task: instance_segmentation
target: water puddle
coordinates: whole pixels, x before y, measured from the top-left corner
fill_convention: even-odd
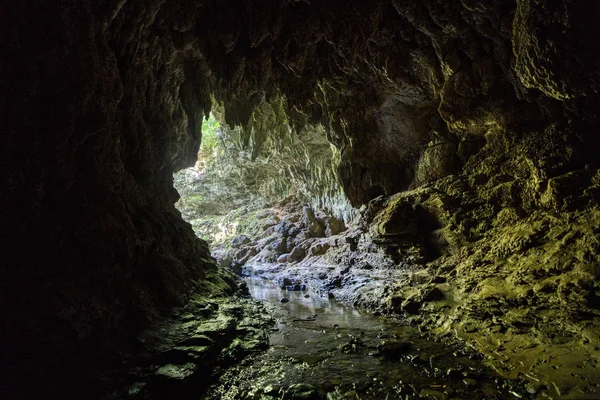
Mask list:
[[[483,365],[479,355],[466,353],[458,346],[424,339],[414,328],[392,319],[374,316],[310,291],[287,291],[268,281],[257,278],[247,278],[248,289],[255,299],[269,304],[277,322],[271,333],[269,350],[245,361],[224,374],[217,385],[213,386],[206,398],[218,399],[405,399],[420,398],[443,399],[507,399],[528,397],[514,382],[504,381]]]

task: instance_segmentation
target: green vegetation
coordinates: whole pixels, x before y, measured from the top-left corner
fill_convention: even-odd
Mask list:
[[[198,236],[214,244],[221,243],[241,234],[253,235],[258,233],[260,224],[255,216],[258,211],[277,203],[286,198],[293,198],[316,209],[328,211],[338,217],[349,221],[353,212],[339,184],[336,171],[341,158],[339,152],[327,139],[324,127],[307,124],[300,131],[291,127],[286,112],[287,107],[286,100],[282,97],[264,101],[254,109],[246,126],[231,127],[223,122],[225,118],[224,110],[218,105],[213,105],[213,111],[202,125],[202,140],[196,167],[175,173],[174,184],[181,196],[177,206],[186,221],[190,222]]]
[[[221,130],[221,124],[217,121],[211,112],[208,119],[204,119],[202,126],[202,140],[200,150],[198,154],[198,162],[197,169],[211,168],[215,163],[219,155],[219,151],[224,151],[224,147],[219,145]]]

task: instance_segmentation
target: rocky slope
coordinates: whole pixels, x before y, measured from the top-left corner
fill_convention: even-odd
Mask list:
[[[468,178],[453,176],[415,190],[375,199],[362,211],[360,219],[348,229],[331,230],[326,220],[316,218],[310,210],[269,216],[272,225],[254,240],[243,237],[235,239],[233,265],[244,265],[243,273],[270,278],[291,290],[300,290],[310,286],[329,296],[387,315],[398,315],[438,339],[463,340],[465,344],[486,355],[486,362],[504,377],[529,381],[527,388],[535,395],[554,398],[593,398],[600,394],[597,377],[600,354],[600,304],[598,300],[600,210],[597,205],[600,186],[599,170],[581,170],[578,179],[585,188],[577,200],[585,210],[569,210],[570,197],[555,193],[550,207],[530,211],[515,199],[521,191],[513,192],[512,186],[526,184],[518,179],[486,183],[486,191],[474,191]],[[563,179],[573,179],[571,174]]]

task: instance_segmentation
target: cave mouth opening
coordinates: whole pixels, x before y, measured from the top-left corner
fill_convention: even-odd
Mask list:
[[[292,127],[286,108],[286,98],[279,97],[268,101],[264,100],[251,113],[248,124],[232,126],[226,120],[224,107],[214,102],[211,113],[203,120],[201,142],[197,161],[193,167],[174,173],[173,183],[180,196],[176,207],[198,236],[210,245],[213,255],[224,268],[232,267],[239,273],[244,265],[300,262],[313,253],[325,253],[332,244],[319,242],[317,250],[311,248],[317,239],[330,240],[347,229],[347,224],[353,221],[358,214],[358,210],[352,207],[343,190],[338,177],[338,170],[341,158],[339,150],[328,140],[325,128],[320,124],[313,125],[307,122],[302,127]],[[342,238],[336,238],[341,243],[346,241]]]

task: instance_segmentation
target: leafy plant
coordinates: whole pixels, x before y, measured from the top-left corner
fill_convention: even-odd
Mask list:
[[[222,133],[220,124],[211,113],[208,119],[203,119],[202,130],[202,139],[200,149],[198,155],[198,169],[203,169],[209,167],[214,164],[218,156],[220,136]]]

